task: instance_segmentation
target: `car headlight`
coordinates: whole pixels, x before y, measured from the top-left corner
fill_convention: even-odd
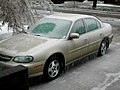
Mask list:
[[[17,56],[13,58],[13,61],[19,63],[27,63],[32,62],[34,58],[31,56]]]

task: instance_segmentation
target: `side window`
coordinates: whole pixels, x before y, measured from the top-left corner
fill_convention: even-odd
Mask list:
[[[99,22],[97,20],[90,18],[86,19],[85,18],[85,22],[87,26],[88,32],[91,31],[95,30],[101,27]]]
[[[85,27],[83,21],[84,20],[79,20],[75,22],[73,28],[72,29],[73,33],[77,33],[80,34],[80,35],[85,33],[86,31],[85,32]]]

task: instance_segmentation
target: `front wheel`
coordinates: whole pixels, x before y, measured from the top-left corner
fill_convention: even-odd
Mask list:
[[[98,56],[102,56],[106,54],[108,48],[107,43],[106,39],[105,41],[104,39],[101,43],[98,54]]]
[[[49,59],[48,60],[45,65],[43,75],[43,79],[46,81],[50,81],[56,78],[60,75],[61,71],[61,64],[58,58],[56,57],[52,57]]]

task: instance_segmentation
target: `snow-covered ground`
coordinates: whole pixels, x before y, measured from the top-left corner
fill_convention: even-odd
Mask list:
[[[116,5],[108,4],[97,4],[97,6],[103,6],[112,7],[116,7],[120,8],[120,5]]]
[[[1,21],[0,24],[0,34],[8,33],[12,33],[12,30],[10,30],[12,29],[8,30],[8,24],[7,23],[4,25],[3,26]]]
[[[5,25],[2,25],[2,22],[0,22],[0,41],[7,38],[11,37],[13,34],[13,32],[11,28],[9,30],[8,28],[8,24],[6,22]],[[24,25],[24,29],[27,30],[28,26],[29,25]]]
[[[12,30],[10,30],[12,29],[8,30],[8,24],[7,23],[4,25],[3,26],[1,21],[0,24],[0,41],[9,37],[12,36]]]

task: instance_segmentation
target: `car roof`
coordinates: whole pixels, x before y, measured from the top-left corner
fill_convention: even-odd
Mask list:
[[[52,18],[63,19],[73,21],[75,21],[79,19],[86,18],[95,18],[95,17],[88,15],[81,14],[77,14],[63,13],[59,13],[51,15],[50,15],[45,18]]]

